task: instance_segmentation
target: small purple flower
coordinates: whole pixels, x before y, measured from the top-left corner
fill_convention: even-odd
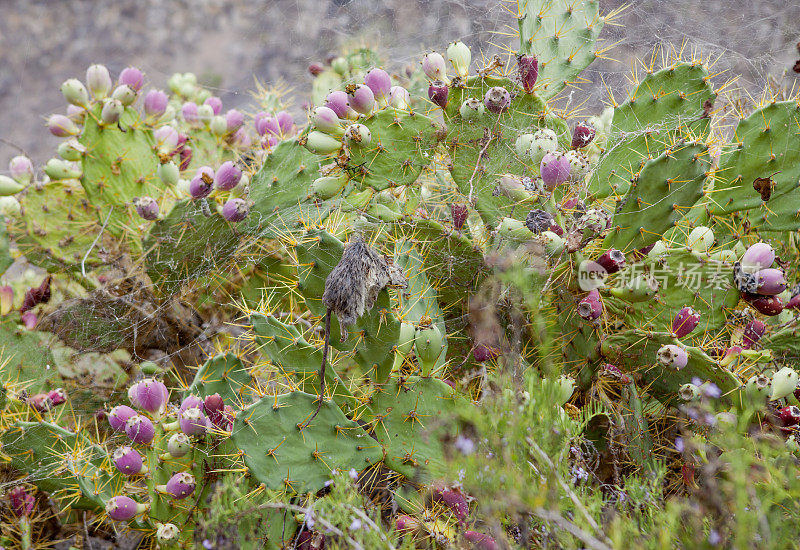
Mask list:
[[[151,117],[159,117],[165,113],[168,103],[168,98],[167,94],[160,90],[149,90],[145,96],[144,101],[144,106],[145,114]]]
[[[144,83],[144,75],[138,68],[130,66],[122,70],[118,79],[119,84],[128,86],[137,92],[140,91]]]
[[[196,484],[194,476],[188,472],[180,472],[173,475],[168,481],[165,488],[166,492],[176,499],[182,499],[188,497],[194,492]]]
[[[152,422],[146,417],[141,415],[137,415],[132,417],[127,421],[125,429],[127,436],[135,443],[145,445],[149,444],[153,439],[155,435],[155,428]]]
[[[120,432],[125,432],[128,420],[138,414],[133,408],[125,405],[118,405],[111,409],[108,415],[108,421],[113,430]]]
[[[470,455],[474,452],[475,448],[475,444],[473,440],[460,434],[459,435],[454,444],[455,448],[460,452],[465,455]]]
[[[703,392],[706,397],[712,399],[718,399],[721,395],[721,389],[717,385],[712,382],[709,382],[704,385],[701,388]]]

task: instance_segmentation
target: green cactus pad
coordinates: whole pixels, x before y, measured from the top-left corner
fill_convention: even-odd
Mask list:
[[[549,98],[554,96],[568,85],[575,82],[582,71],[597,58],[595,46],[598,37],[604,26],[604,18],[599,15],[599,0],[589,0],[578,2],[571,0],[520,0],[518,18],[521,54],[536,55],[539,62],[539,75],[537,81],[537,90],[542,97]]]
[[[15,313],[0,319],[0,383],[7,382],[19,384],[30,394],[52,389],[57,383],[57,371],[54,358],[47,346],[43,346],[40,337],[42,333],[31,332],[25,329],[19,322],[19,316]]]
[[[298,262],[298,290],[302,293],[305,304],[312,313],[319,316],[325,314],[326,309],[322,302],[326,278],[342,257],[344,245],[341,241],[323,229],[310,229],[300,236],[295,248]]]
[[[253,381],[248,369],[234,353],[226,353],[217,355],[207,360],[198,370],[191,385],[186,390],[186,394],[193,394],[203,397],[217,393],[224,399],[227,404],[238,405],[248,402],[255,393],[251,385]]]
[[[329,480],[333,469],[363,469],[381,460],[380,446],[356,423],[348,419],[337,406],[330,402],[323,402],[320,411],[306,427],[299,428],[317,409],[317,396],[301,392],[265,397],[237,414],[231,438],[234,443],[244,454],[244,460],[252,476],[268,488],[294,493],[316,492]]]
[[[0,223],[0,275],[3,274],[14,261],[10,254],[9,239],[5,224]]]

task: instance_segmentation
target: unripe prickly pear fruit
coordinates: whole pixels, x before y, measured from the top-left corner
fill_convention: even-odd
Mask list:
[[[484,99],[484,106],[492,113],[498,114],[506,111],[510,105],[511,101],[510,93],[504,88],[499,86],[496,86],[489,89],[486,93]]]
[[[179,534],[179,529],[174,523],[156,523],[156,540],[160,543],[170,543],[176,540]]]
[[[553,231],[548,230],[542,232],[540,235],[544,243],[546,253],[550,256],[555,256],[559,254],[563,251],[565,245],[565,241],[563,238]]]
[[[70,162],[61,159],[53,158],[46,163],[44,170],[47,175],[53,180],[76,179],[80,179],[82,176],[82,172],[77,166]]]
[[[475,98],[466,98],[459,109],[460,116],[466,121],[469,121],[477,119],[485,113],[485,106],[481,101]]]
[[[116,124],[124,111],[124,107],[120,100],[111,98],[107,98],[103,101],[103,105],[100,117],[103,124],[108,125]]]
[[[708,251],[713,245],[715,238],[713,231],[709,228],[704,226],[698,226],[691,231],[687,240],[687,245],[692,251],[703,253]]]
[[[336,139],[329,135],[319,131],[315,130],[309,133],[306,140],[305,147],[314,154],[327,155],[335,152],[341,149],[342,145],[341,141]]]
[[[9,196],[17,194],[25,188],[25,185],[20,183],[13,179],[9,177],[4,175],[0,175],[0,196]]]
[[[155,428],[152,422],[147,417],[137,414],[128,420],[125,427],[125,431],[128,437],[135,443],[145,445],[149,444],[153,440],[155,433]]]
[[[341,125],[341,121],[336,113],[331,108],[322,106],[315,109],[312,116],[312,122],[315,129],[325,133],[339,138],[344,135],[344,129]]]
[[[10,313],[13,308],[14,302],[14,295],[13,286],[5,285],[0,287],[0,316],[4,317]]]
[[[515,150],[518,156],[522,157],[527,156],[534,139],[534,135],[529,133],[525,133],[527,134],[522,134],[516,139],[515,144]]]
[[[359,114],[367,115],[371,113],[375,105],[375,98],[371,89],[365,85],[351,85],[346,88],[346,92],[348,96],[348,105]]]
[[[86,109],[75,105],[67,105],[66,116],[76,124],[79,125],[83,125],[85,121],[86,115]]]
[[[763,404],[771,392],[771,387],[772,383],[768,377],[762,374],[752,376],[748,379],[745,385],[745,394],[752,403],[759,404]]]
[[[4,197],[0,197],[0,215],[8,219],[12,219],[18,217],[21,213],[21,205],[15,197],[11,196]]]
[[[118,85],[111,94],[111,98],[119,101],[122,105],[126,107],[132,105],[135,101],[137,97],[137,93],[134,89],[127,85]]]
[[[719,250],[711,254],[711,259],[717,261],[732,264],[737,261],[738,257],[734,251],[725,249],[726,250]]]
[[[144,83],[144,75],[138,68],[130,66],[122,70],[118,78],[118,83],[122,85],[126,85],[133,89],[136,92],[140,91]]]
[[[592,142],[596,134],[596,130],[591,123],[582,122],[577,125],[573,131],[571,146],[575,149],[586,147]]]
[[[393,86],[390,91],[389,98],[389,104],[396,108],[404,110],[409,110],[411,105],[410,95],[407,89],[401,86]]]
[[[378,68],[373,68],[365,74],[364,82],[372,91],[375,99],[379,104],[383,105],[387,104],[391,88],[391,79],[389,75],[385,70]]]
[[[787,284],[783,273],[780,269],[772,268],[762,269],[755,273],[757,287],[756,291],[758,294],[771,296],[780,294],[785,291]]]
[[[577,310],[579,316],[585,320],[592,321],[599,318],[602,314],[602,304],[600,298],[599,290],[592,289],[587,296],[580,300]]]
[[[77,135],[81,132],[78,126],[71,119],[66,116],[58,114],[53,114],[48,118],[47,123],[48,128],[51,134],[57,137],[67,137]]]
[[[580,151],[571,150],[564,153],[564,159],[570,164],[570,181],[578,183],[583,181],[585,177],[589,172],[589,163],[585,156]]]
[[[128,420],[138,414],[133,408],[125,405],[118,405],[111,409],[108,415],[108,420],[112,429],[119,432],[125,432],[125,428]]]
[[[438,80],[447,81],[446,70],[446,64],[443,56],[435,51],[427,54],[423,57],[422,64],[423,71],[430,80],[434,81]]]
[[[57,149],[58,154],[65,160],[72,162],[78,162],[82,159],[86,149],[76,138],[70,138],[59,145]]]
[[[688,306],[684,306],[677,314],[672,323],[672,333],[678,338],[682,338],[692,332],[698,324],[700,320],[700,314]]]
[[[692,401],[700,397],[700,391],[699,387],[694,384],[686,383],[681,386],[678,391],[678,394],[681,399],[685,401]]]
[[[361,124],[352,124],[345,130],[345,141],[350,148],[355,148],[359,147],[364,148],[369,146],[371,141],[371,132],[367,127]]]
[[[469,75],[469,70],[472,58],[470,49],[467,45],[460,41],[455,41],[450,44],[447,49],[447,57],[457,76],[465,82]]]
[[[167,185],[171,186],[176,185],[180,177],[180,171],[178,166],[174,161],[169,161],[159,165],[156,172],[161,181]]]
[[[774,401],[788,396],[793,393],[800,381],[800,376],[792,367],[784,367],[773,375],[771,383],[772,383],[772,390],[770,400]]]
[[[209,128],[214,136],[220,137],[224,136],[227,132],[227,122],[225,117],[217,115],[212,118],[209,124]]]
[[[533,93],[538,76],[539,69],[537,56],[530,55],[518,55],[517,60],[520,79],[524,89],[528,93]]]
[[[337,57],[331,61],[331,68],[338,74],[342,76],[346,75],[350,68],[349,64],[346,58],[342,57]]]
[[[225,161],[217,170],[215,176],[215,183],[217,188],[226,191],[230,190],[237,186],[241,180],[242,174],[241,170],[231,161]]]
[[[672,344],[667,344],[660,348],[657,353],[657,358],[660,363],[666,367],[670,367],[676,370],[680,370],[688,364],[688,355],[685,349],[679,346]]]
[[[647,277],[643,275],[638,275],[627,283],[623,288],[611,288],[610,293],[616,297],[629,302],[639,302],[648,300],[654,296],[658,290],[658,283],[655,279]]]
[[[742,257],[741,262],[742,269],[750,273],[763,269],[769,268],[775,260],[775,253],[772,247],[766,243],[760,242],[754,244],[748,248]]]
[[[142,457],[137,451],[129,446],[124,446],[115,450],[112,457],[113,462],[117,470],[124,475],[131,476],[146,472],[147,468],[144,466]]]
[[[626,262],[625,255],[620,251],[616,249],[610,249],[598,258],[596,262],[605,269],[608,274],[616,273],[626,266]]]
[[[188,436],[193,436],[205,434],[208,424],[208,420],[199,408],[190,408],[179,414],[179,423],[181,431]]]
[[[199,105],[198,108],[198,119],[202,122],[207,126],[210,125],[212,119],[214,118],[213,109],[210,105]]]
[[[416,519],[410,516],[406,515],[399,515],[396,520],[396,527],[397,531],[403,534],[410,534],[421,530],[421,526],[420,522]]]
[[[434,104],[443,109],[447,107],[449,92],[449,87],[442,81],[437,80],[432,82],[429,87],[428,92],[429,98]]]
[[[87,69],[86,76],[86,81],[88,89],[97,100],[106,98],[112,87],[112,80],[108,70],[104,65],[96,64],[91,66]]]
[[[450,203],[451,216],[452,220],[454,229],[458,230],[462,229],[467,219],[468,215],[468,207],[464,204]]]
[[[246,200],[239,198],[232,198],[225,202],[222,208],[222,216],[229,222],[237,223],[246,219],[249,214],[249,207]]]
[[[203,104],[210,107],[212,109],[213,115],[220,115],[222,108],[222,102],[220,98],[213,96],[206,99]]]
[[[194,476],[188,472],[178,472],[172,476],[162,490],[176,499],[182,499],[188,497],[194,492],[196,484]]]
[[[9,163],[9,171],[12,178],[16,181],[23,184],[27,184],[32,181],[34,174],[34,168],[31,160],[27,157],[23,155],[19,155],[12,158]]]
[[[561,153],[548,153],[544,155],[540,164],[540,174],[545,186],[549,189],[553,189],[560,184],[569,180],[571,168],[569,161]]]
[[[186,455],[191,449],[191,444],[187,435],[183,433],[179,432],[170,436],[167,445],[168,454],[175,458],[180,458]]]
[[[437,360],[441,354],[444,348],[444,341],[440,330],[437,325],[432,323],[427,326],[420,326],[417,330],[414,344],[417,357],[420,363],[423,378],[431,375],[432,370]]]
[[[555,132],[549,129],[542,129],[535,132],[528,153],[532,161],[537,164],[540,164],[546,154],[555,152],[558,147],[558,141]]]
[[[159,207],[157,201],[151,197],[145,196],[134,198],[132,202],[137,213],[143,220],[153,221],[159,218]]]
[[[110,498],[106,503],[105,509],[109,517],[115,521],[128,521],[132,519],[137,515],[143,513],[149,509],[149,505],[138,503],[129,497],[121,495]]]
[[[83,83],[76,79],[72,78],[65,81],[61,86],[61,92],[67,102],[73,105],[86,108],[90,104],[89,94]]]
[[[337,176],[326,176],[318,178],[311,184],[311,192],[321,199],[326,200],[338,195],[342,190],[347,182],[347,178],[344,174]]]
[[[144,110],[146,115],[150,117],[159,117],[165,113],[168,103],[168,96],[162,90],[149,90],[145,96],[144,101]]]

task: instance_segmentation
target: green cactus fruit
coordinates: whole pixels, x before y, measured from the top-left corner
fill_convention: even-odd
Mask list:
[[[315,130],[312,131],[306,136],[304,146],[310,151],[316,154],[323,155],[328,155],[340,150],[342,147],[342,142],[339,140],[331,136],[320,131]]]
[[[339,194],[344,188],[348,180],[346,175],[341,174],[336,176],[324,176],[316,179],[312,184],[310,189],[312,193],[321,199],[324,200],[330,199]]]
[[[440,329],[434,323],[426,326],[421,326],[417,329],[414,344],[415,351],[421,367],[422,376],[427,378],[431,375],[432,371],[444,348],[444,340]]]

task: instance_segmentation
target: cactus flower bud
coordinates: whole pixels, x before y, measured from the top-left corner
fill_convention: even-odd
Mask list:
[[[230,133],[234,133],[243,126],[244,122],[244,115],[239,111],[235,109],[231,109],[227,111],[225,116],[227,132]]]
[[[769,268],[775,260],[775,253],[772,247],[766,243],[760,242],[754,244],[748,248],[742,257],[741,261],[741,265],[744,270],[749,273],[753,273],[759,270]]]
[[[136,91],[128,85],[120,85],[115,88],[111,95],[112,98],[119,101],[123,106],[128,106],[132,105],[135,101],[137,97]]]
[[[341,125],[341,121],[336,113],[329,107],[322,106],[315,109],[312,116],[312,121],[314,128],[320,131],[333,136],[340,137],[344,135],[344,130]]]
[[[163,543],[169,543],[173,541],[178,537],[179,533],[179,529],[175,524],[171,523],[156,523],[156,538],[158,542]]]
[[[156,118],[162,116],[166,111],[168,103],[168,98],[167,94],[160,90],[149,90],[144,98],[144,111],[147,116]]]
[[[128,521],[132,519],[137,515],[142,513],[149,509],[149,505],[138,503],[129,497],[123,495],[113,497],[106,502],[106,512],[111,519],[117,521]]]
[[[152,441],[155,435],[155,428],[152,422],[147,417],[137,414],[128,420],[125,427],[125,431],[128,437],[135,443],[146,445]]]
[[[535,132],[528,153],[532,161],[537,164],[540,164],[546,154],[556,152],[558,145],[556,133],[549,129],[542,129]]]
[[[207,166],[202,167],[198,168],[196,175],[190,182],[189,190],[192,198],[197,199],[205,197],[212,192],[215,174],[213,169]]]
[[[700,320],[700,314],[688,306],[684,306],[677,314],[672,323],[672,333],[678,338],[682,338],[692,332],[698,324]]]
[[[160,414],[164,412],[168,403],[169,393],[165,384],[151,378],[147,378],[133,385],[128,392],[132,402],[145,411],[156,414]]]
[[[528,93],[533,93],[539,72],[538,60],[536,56],[528,55],[518,55],[517,60],[520,79],[524,89]]]
[[[213,96],[206,99],[203,104],[208,106],[212,108],[213,115],[219,115],[222,110],[222,103],[221,99],[215,96]]]
[[[548,153],[544,155],[540,164],[540,174],[545,186],[549,189],[553,189],[560,184],[569,180],[571,167],[568,160],[561,153]]]
[[[112,86],[112,80],[108,70],[104,65],[96,64],[91,66],[87,69],[86,76],[86,81],[88,89],[96,99],[101,99],[106,98]]]
[[[511,97],[509,92],[503,87],[496,86],[489,89],[486,93],[484,99],[484,106],[491,112],[497,114],[504,112],[507,110],[511,102]]]
[[[124,475],[131,476],[146,472],[147,468],[144,466],[142,456],[136,450],[129,446],[124,446],[115,450],[112,457],[114,464],[118,471]]]
[[[772,268],[760,269],[755,274],[757,287],[756,292],[761,295],[775,295],[780,294],[785,291],[787,284],[783,273],[780,269]]]
[[[112,429],[119,432],[124,432],[126,427],[127,421],[138,414],[133,408],[125,405],[118,405],[111,409],[108,415],[108,420]]]
[[[604,268],[609,275],[617,272],[621,269],[625,267],[626,263],[625,255],[620,251],[616,249],[610,249],[602,255],[596,260],[598,264]]]
[[[374,68],[366,73],[364,80],[365,84],[370,88],[373,93],[375,100],[382,105],[386,105],[388,100],[391,89],[391,79],[389,75],[385,70],[378,68]]]
[[[715,238],[713,231],[709,228],[704,226],[698,226],[691,231],[687,240],[687,246],[693,251],[702,253],[708,251],[713,245]]]
[[[222,208],[222,214],[223,218],[230,222],[237,223],[246,219],[249,214],[249,207],[246,200],[239,198],[233,198],[225,202]]]
[[[794,392],[800,380],[800,376],[792,367],[784,367],[773,375],[771,383],[772,385],[772,392],[770,398],[773,401],[786,397]]]
[[[192,447],[189,439],[186,434],[178,432],[172,435],[169,439],[167,445],[168,454],[175,458],[180,458],[186,455]]]
[[[215,183],[217,188],[223,190],[230,190],[237,186],[241,180],[242,174],[241,170],[231,161],[226,161],[217,169],[215,177]]]
[[[8,492],[8,499],[11,510],[17,518],[27,518],[32,514],[35,506],[35,497],[29,493],[23,486],[20,485],[15,487]]]
[[[47,123],[48,128],[51,134],[57,137],[68,137],[80,134],[80,130],[73,120],[64,115],[58,114],[53,114],[48,118]]]
[[[754,309],[763,314],[769,316],[777,316],[783,311],[784,307],[783,302],[779,296],[764,296],[756,294],[745,293],[741,295]]]
[[[367,85],[351,85],[346,88],[346,90],[348,97],[348,105],[358,113],[366,115],[371,113],[375,104],[375,99],[372,91]]]
[[[428,90],[429,99],[437,106],[443,109],[447,107],[449,92],[449,88],[443,81],[437,80],[431,83]]]
[[[124,107],[121,101],[111,98],[107,98],[103,101],[103,105],[100,117],[103,124],[108,125],[116,124],[124,111]]]
[[[369,146],[371,141],[371,132],[367,127],[361,124],[352,124],[345,130],[345,141],[350,148],[357,148],[355,147],[365,148]]]
[[[127,85],[136,92],[140,91],[144,83],[144,75],[138,68],[130,66],[122,70],[118,78],[118,83],[121,85]]]
[[[590,321],[598,319],[602,314],[602,305],[600,298],[599,292],[596,288],[588,292],[590,293],[579,302],[577,311],[579,316],[585,320]]]
[[[200,122],[198,105],[193,102],[185,102],[181,108],[181,114],[184,121],[190,124],[196,124]]]
[[[573,130],[571,146],[575,149],[586,147],[592,142],[596,134],[596,131],[594,127],[591,123],[581,122]]]
[[[81,107],[86,107],[89,105],[90,101],[88,92],[83,83],[76,79],[72,78],[67,80],[62,84],[61,89],[62,94],[68,103]]]
[[[304,146],[310,151],[317,154],[324,155],[330,154],[340,150],[342,146],[342,142],[327,134],[314,130],[309,133]]]
[[[447,56],[449,61],[456,73],[456,75],[464,81],[468,78],[471,61],[472,57],[470,48],[464,43],[460,41],[455,41],[450,44],[447,49]]]
[[[202,435],[206,432],[207,426],[207,419],[200,409],[201,408],[194,408],[185,409],[185,411],[179,415],[179,423],[181,431],[188,436]]]
[[[429,377],[432,369],[443,350],[443,340],[440,329],[434,323],[428,326],[418,328],[415,339],[415,349],[417,357],[421,363],[422,377]]]
[[[450,205],[451,215],[453,226],[456,230],[461,230],[466,222],[468,215],[468,210],[467,205],[461,204],[451,203]]]
[[[178,472],[171,477],[167,482],[165,486],[160,486],[158,487],[161,491],[166,493],[177,499],[182,499],[189,496],[194,492],[196,484],[194,476],[188,472]]]
[[[34,173],[34,168],[31,160],[27,157],[23,155],[20,155],[13,157],[9,163],[9,171],[12,178],[16,181],[23,184],[27,184],[32,181]]]
[[[145,196],[134,198],[132,202],[138,215],[146,221],[153,221],[159,218],[159,207],[157,201],[151,197]]]
[[[389,98],[389,104],[396,108],[404,110],[410,109],[411,102],[410,95],[407,89],[401,86],[393,86],[390,91]]]
[[[688,355],[685,349],[679,346],[670,344],[661,347],[657,353],[657,358],[660,363],[665,366],[680,370],[688,364]]]

